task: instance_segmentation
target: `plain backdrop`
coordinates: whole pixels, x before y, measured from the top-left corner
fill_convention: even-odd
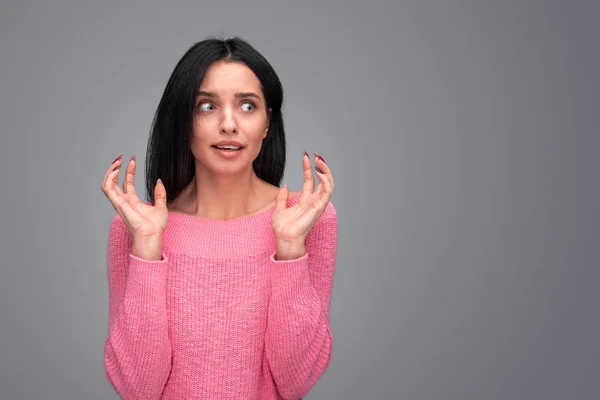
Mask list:
[[[211,35],[242,36],[266,56],[280,76],[286,92],[284,112],[289,147],[285,182],[295,191],[302,186],[301,152],[319,152],[332,168],[337,184],[332,200],[339,215],[338,265],[331,310],[334,350],[331,364],[307,399],[597,399],[600,392],[600,212],[600,130],[598,126],[600,82],[600,4],[596,1],[497,1],[475,0],[349,1],[147,1],[3,0],[0,4],[0,168],[2,200],[0,210],[0,399],[118,399],[104,376],[103,351],[108,315],[106,252],[108,228],[115,211],[100,189],[105,171],[117,154],[136,155],[143,166],[151,119],[174,64],[192,44]],[[142,172],[135,186],[143,194]]]

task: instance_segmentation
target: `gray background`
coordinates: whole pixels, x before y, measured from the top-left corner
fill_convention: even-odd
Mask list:
[[[107,330],[108,304],[105,260],[108,226],[115,211],[99,189],[107,166],[121,152],[143,162],[151,118],[174,64],[193,43],[213,34],[242,35],[270,60],[286,88],[285,114],[289,144],[289,160],[285,180],[295,191],[301,187],[301,151],[317,151],[328,161],[337,181],[333,200],[340,218],[338,270],[335,283],[331,317],[335,353],[330,367],[307,398],[315,399],[600,399],[600,321],[599,180],[600,4],[596,1],[487,1],[272,2],[61,1],[2,1],[0,9],[0,168],[2,191],[0,214],[0,399],[117,399],[103,373],[103,346]],[[138,192],[144,183],[138,175]]]

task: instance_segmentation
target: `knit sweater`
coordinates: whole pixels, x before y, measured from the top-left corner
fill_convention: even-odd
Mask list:
[[[105,375],[122,399],[177,399],[260,399],[298,399],[307,394],[326,370],[331,360],[333,344],[329,320],[329,312],[336,262],[337,232],[337,212],[330,201],[306,238],[306,254],[294,260],[276,260],[275,237],[270,223],[275,208],[225,221],[205,218],[169,211],[167,227],[163,233],[163,253],[160,261],[145,260],[131,254],[132,238],[118,213],[112,220],[108,234],[107,271],[109,295],[108,333],[104,348]],[[295,204],[301,195],[300,191],[288,200],[288,206]]]

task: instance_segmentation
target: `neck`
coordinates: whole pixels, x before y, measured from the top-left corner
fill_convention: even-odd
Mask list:
[[[256,175],[252,167],[237,174],[216,174],[202,166],[196,165],[195,177],[190,186],[189,198],[191,209],[195,216],[221,220],[227,220],[249,214],[262,206],[260,195],[265,183]]]

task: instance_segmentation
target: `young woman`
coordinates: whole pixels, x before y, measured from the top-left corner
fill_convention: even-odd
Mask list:
[[[311,158],[305,151],[300,159],[305,175],[301,191],[290,193],[286,185],[280,186],[285,167],[286,145],[282,115],[283,89],[275,71],[263,56],[241,38],[221,40],[211,38],[195,44],[181,57],[167,84],[153,120],[146,156],[146,200],[142,203],[134,189],[135,156],[128,161],[122,189],[117,180],[123,162],[121,154],[108,168],[101,188],[117,212],[111,223],[108,241],[107,271],[109,290],[109,322],[104,354],[106,377],[122,399],[297,399],[307,394],[330,364],[333,346],[329,314],[336,260],[338,216],[330,198],[334,189],[333,174],[323,158],[314,152],[318,183],[315,189]]]

